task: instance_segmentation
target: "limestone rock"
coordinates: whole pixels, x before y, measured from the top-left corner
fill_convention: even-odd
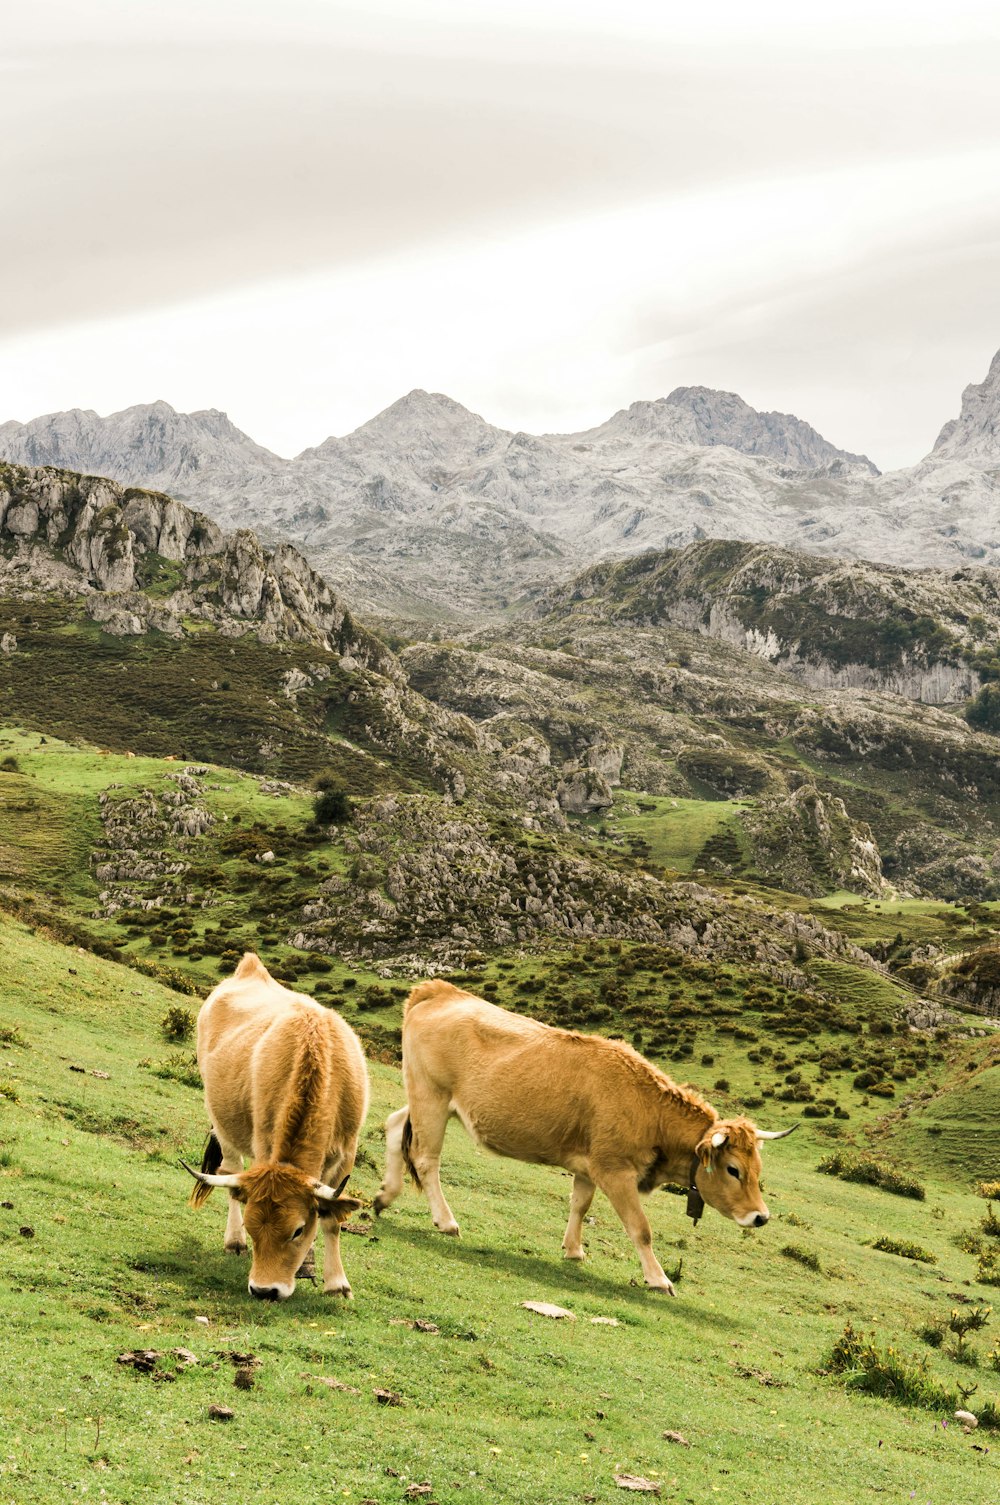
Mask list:
[[[613,804],[613,796],[610,786],[601,773],[591,768],[568,771],[557,787],[556,796],[562,810],[570,814],[583,815],[610,808]]]

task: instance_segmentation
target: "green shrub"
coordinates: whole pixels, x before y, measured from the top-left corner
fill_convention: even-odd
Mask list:
[[[793,1260],[817,1273],[822,1273],[822,1268],[818,1257],[814,1252],[803,1249],[800,1245],[788,1244],[783,1246],[780,1252],[786,1257]]]
[[[352,807],[348,792],[342,784],[332,782],[316,795],[313,801],[313,814],[316,823],[321,826],[346,823],[351,819]]]
[[[993,1309],[989,1306],[967,1306],[959,1308],[953,1308],[947,1324],[947,1330],[954,1334],[956,1338],[955,1346],[950,1350],[950,1356],[957,1362],[970,1367],[978,1367],[979,1360],[978,1353],[967,1345],[968,1334],[981,1330],[988,1322]]]
[[[8,755],[0,759],[0,771],[5,772],[16,773],[20,772],[20,766],[17,758],[12,755]]]
[[[994,733],[1000,732],[1000,686],[988,683],[982,687],[976,696],[967,703],[964,713],[966,719],[970,725],[978,729]]]
[[[833,1346],[828,1363],[831,1372],[845,1376],[846,1388],[892,1400],[898,1403],[918,1406],[937,1411],[954,1411],[958,1398],[929,1376],[925,1359],[910,1360],[891,1345],[883,1349],[848,1324]]]
[[[182,1043],[190,1039],[195,1026],[195,1018],[190,1010],[182,1006],[172,1005],[167,1011],[160,1024],[161,1033],[166,1040],[173,1043]]]
[[[1000,1198],[1000,1180],[991,1180],[979,1182],[976,1188],[976,1194],[988,1200],[995,1198]]]
[[[988,1210],[980,1226],[983,1233],[990,1237],[1000,1237],[1000,1219],[994,1210],[993,1204],[991,1201],[988,1205]]]
[[[1000,1253],[994,1249],[989,1249],[979,1254],[976,1278],[979,1283],[994,1286],[1000,1286]]]
[[[174,1052],[163,1060],[156,1062],[141,1062],[153,1075],[162,1080],[170,1080],[195,1089],[201,1088],[202,1082],[196,1056],[182,1052]]]
[[[905,1174],[865,1153],[853,1158],[844,1151],[838,1151],[822,1160],[817,1168],[819,1172],[836,1176],[849,1182],[874,1186],[894,1194],[925,1201],[926,1191],[922,1184],[914,1178]]]
[[[884,1235],[872,1242],[871,1248],[932,1265],[937,1263],[937,1256],[909,1241],[897,1239]]]

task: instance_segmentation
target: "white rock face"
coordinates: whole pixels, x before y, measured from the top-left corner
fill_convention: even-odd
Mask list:
[[[201,509],[226,528],[247,528],[295,543],[336,587],[348,590],[359,609],[415,614],[432,602],[439,612],[465,614],[508,605],[526,591],[569,576],[596,559],[680,546],[705,538],[728,538],[784,545],[817,554],[952,569],[971,563],[1000,564],[1000,355],[983,383],[966,388],[960,416],[946,425],[930,455],[914,467],[881,477],[867,458],[837,448],[796,416],[753,409],[735,394],[698,387],[679,387],[666,398],[634,403],[591,431],[537,436],[501,430],[442,394],[414,391],[344,438],[330,438],[287,461],[258,446],[216,410],[180,415],[163,402],[105,417],[78,411],[0,425],[0,456],[30,464],[56,464],[109,475],[124,484],[160,488]],[[191,557],[191,540],[175,539],[169,519],[162,520],[158,550],[168,558]],[[15,517],[16,527],[33,532],[28,517]]]
[[[774,412],[758,412],[736,394],[698,386],[677,388],[664,399],[636,403],[618,413],[597,429],[571,436],[577,443],[601,443],[616,439],[626,447],[642,440],[658,439],[694,447],[724,445],[745,454],[765,456],[800,468],[817,469],[838,461],[860,465],[876,476],[878,470],[867,458],[838,449],[807,424],[793,415]]]
[[[1000,350],[994,357],[985,380],[979,384],[971,384],[963,391],[960,416],[945,424],[934,445],[931,457],[958,456],[967,460],[975,458],[986,463],[1000,463]]]
[[[371,651],[381,660],[387,657],[364,632],[360,632],[328,585],[290,545],[282,544],[271,554],[248,529],[227,538],[215,523],[165,495],[124,490],[116,481],[51,469],[0,464],[0,484],[6,504],[0,517],[0,592],[18,596],[26,589],[83,597],[86,613],[113,635],[137,635],[153,629],[180,636],[185,618],[200,619],[235,637],[254,630],[262,641],[294,640],[342,650],[348,637],[354,653],[365,663]],[[142,588],[151,580],[167,583],[168,591],[161,599]],[[182,565],[184,569],[171,573],[166,564]]]

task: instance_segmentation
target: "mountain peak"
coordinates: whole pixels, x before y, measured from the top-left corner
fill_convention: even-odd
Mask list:
[[[363,424],[349,436],[396,430],[401,426],[416,424],[456,430],[473,426],[488,430],[493,429],[484,419],[445,394],[418,389],[413,389]]]
[[[697,447],[726,446],[748,455],[764,457],[805,469],[817,469],[836,462],[860,464],[876,475],[877,469],[867,457],[838,449],[809,425],[793,415],[776,412],[759,412],[736,393],[700,386],[676,387],[667,397],[634,402],[589,434],[572,437],[596,440],[633,440],[638,437]]]
[[[776,411],[758,411],[736,393],[699,386],[676,387],[665,400],[667,404],[687,411],[693,416],[699,443],[712,445],[723,444],[747,454],[764,456],[805,468],[816,469],[836,461],[862,464],[877,474],[876,468],[867,457],[840,449],[827,440],[810,425],[794,415]]]
[[[932,453],[969,459],[990,460],[1000,459],[1000,350],[992,358],[987,375],[981,383],[968,385],[963,391],[960,415],[946,422],[937,438]]]
[[[45,415],[24,424],[13,422],[0,426],[0,458],[32,466],[50,466],[108,476],[126,485],[144,485],[171,492],[185,487],[191,476],[210,466],[222,464],[234,469],[273,464],[276,458],[236,427],[225,413],[215,408],[182,414],[161,398],[147,404],[138,404],[102,417],[92,410],[73,409]]]
[[[462,463],[507,441],[510,436],[445,394],[414,388],[341,439],[331,437],[315,448],[306,450],[300,458],[325,458],[344,451],[353,455],[371,450],[392,452],[394,456],[409,463],[430,462],[444,458],[450,463]]]

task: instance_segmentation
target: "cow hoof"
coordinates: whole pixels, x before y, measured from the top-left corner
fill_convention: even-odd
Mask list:
[[[663,1284],[650,1284],[649,1289],[663,1293],[676,1298],[677,1293],[675,1288],[671,1281],[665,1277]]]
[[[447,1236],[458,1238],[460,1237],[460,1232],[459,1225],[454,1222],[450,1224],[436,1224],[438,1231]]]
[[[324,1286],[324,1294],[339,1296],[347,1300],[352,1299],[353,1293],[348,1283],[344,1285],[330,1285]]]
[[[564,1258],[571,1261],[580,1262],[586,1260],[586,1254],[584,1250],[576,1250],[564,1249]]]
[[[224,1247],[226,1253],[239,1257],[247,1254],[248,1250],[248,1246],[246,1242],[227,1242]]]
[[[376,1217],[379,1217],[391,1204],[392,1199],[379,1192],[376,1196],[373,1202],[373,1210]]]

